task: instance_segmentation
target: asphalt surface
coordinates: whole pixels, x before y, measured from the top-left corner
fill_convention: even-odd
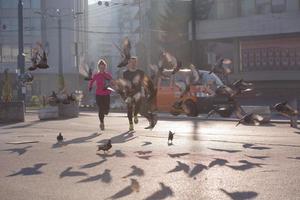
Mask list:
[[[148,125],[144,118],[140,118],[139,124],[135,125],[135,132],[128,132],[128,123],[124,113],[112,113],[105,119],[106,131],[99,132],[99,124],[96,113],[82,112],[79,118],[47,121],[39,121],[35,113],[26,114],[26,122],[22,123],[6,125],[0,125],[0,200],[25,200],[64,199],[68,200],[95,199],[209,199],[300,199],[300,130],[291,128],[285,123],[273,123],[260,126],[236,126],[236,121],[226,121],[202,120],[190,118],[173,118],[161,117],[156,127],[152,130],[143,129]],[[113,147],[109,152],[105,153],[97,151],[97,145],[104,143],[111,138]],[[167,139],[169,130],[175,132],[173,143],[168,145]],[[56,137],[60,131],[65,138],[63,144],[56,144]]]

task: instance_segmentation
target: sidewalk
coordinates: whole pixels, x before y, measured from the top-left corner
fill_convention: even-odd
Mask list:
[[[207,114],[201,114],[196,117],[191,117],[183,115],[174,116],[169,113],[165,112],[157,112],[158,118],[161,119],[181,120],[200,120],[219,121],[238,121],[238,118],[235,117],[225,118],[217,116],[212,116],[208,118],[207,119]],[[279,115],[275,115],[275,113],[271,118],[270,124],[271,123],[290,123],[290,120],[286,118]],[[122,116],[126,117],[126,111],[122,111],[112,110],[111,112],[110,110],[109,116]],[[96,110],[89,109],[91,110],[82,109],[84,110],[80,109],[80,114],[96,114],[97,112],[95,107],[94,109]],[[28,114],[37,114],[38,110],[34,109],[27,109],[26,112]],[[300,120],[298,118],[298,124],[300,124]]]

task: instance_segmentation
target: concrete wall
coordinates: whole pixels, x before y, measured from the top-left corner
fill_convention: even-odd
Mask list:
[[[226,19],[209,20],[205,20],[197,21],[196,26],[196,36],[197,40],[217,39],[224,38],[240,37],[270,35],[276,34],[293,33],[300,33],[300,11],[294,12],[274,14],[256,15],[251,16]]]

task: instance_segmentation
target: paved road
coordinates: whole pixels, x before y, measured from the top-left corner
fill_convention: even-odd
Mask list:
[[[68,200],[97,199],[208,199],[292,199],[300,199],[300,130],[290,128],[288,124],[272,124],[258,127],[248,126],[241,126],[235,127],[235,121],[195,121],[183,118],[177,119],[163,118],[152,131],[143,129],[147,124],[145,119],[141,118],[133,133],[126,132],[128,125],[124,114],[112,113],[106,120],[106,131],[98,135],[98,127],[97,114],[87,112],[81,114],[79,118],[63,120],[47,121],[39,121],[34,113],[26,116],[26,122],[22,123],[0,126],[0,200],[25,200],[64,199]],[[108,139],[112,138],[113,146],[109,153],[97,152],[97,145]],[[56,135],[61,131],[66,138],[63,146],[56,145]],[[167,137],[169,129],[176,132],[172,146],[167,144]],[[35,141],[39,143],[15,144],[6,144],[12,142],[25,142]]]

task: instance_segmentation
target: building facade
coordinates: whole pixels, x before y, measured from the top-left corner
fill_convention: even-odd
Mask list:
[[[232,76],[230,77],[232,81],[241,78],[250,81],[255,82],[256,87],[264,94],[270,96],[274,95],[281,96],[288,99],[294,96],[300,97],[300,0],[215,0],[210,8],[206,18],[196,21],[196,32],[197,48],[202,49],[200,59],[196,61],[203,65],[206,63],[214,63],[218,58],[225,57],[232,59],[234,72]],[[198,10],[200,5],[196,3]],[[198,11],[197,16],[201,15]]]
[[[79,56],[86,53],[85,49],[87,45],[85,42],[86,38],[84,29],[86,21],[85,13],[87,12],[87,5],[86,1],[80,0],[27,0],[23,0],[23,20],[24,26],[23,30],[24,41],[25,71],[31,64],[31,49],[35,47],[37,42],[42,43],[48,55],[48,62],[49,68],[44,70],[39,69],[32,72],[34,76],[33,84],[27,86],[27,97],[29,98],[33,95],[49,95],[51,91],[58,91],[58,73],[60,64],[59,59],[61,56],[63,73],[65,78],[66,88],[68,92],[72,92],[78,88],[78,64]],[[18,44],[18,0],[0,0],[0,22],[1,26],[0,39],[0,74],[8,67],[11,73],[15,73],[17,68]],[[59,54],[59,48],[60,44],[62,49],[60,56]],[[59,38],[59,30],[61,33],[61,45]],[[61,28],[59,29],[59,21],[61,21]],[[16,87],[13,92],[16,93]]]

